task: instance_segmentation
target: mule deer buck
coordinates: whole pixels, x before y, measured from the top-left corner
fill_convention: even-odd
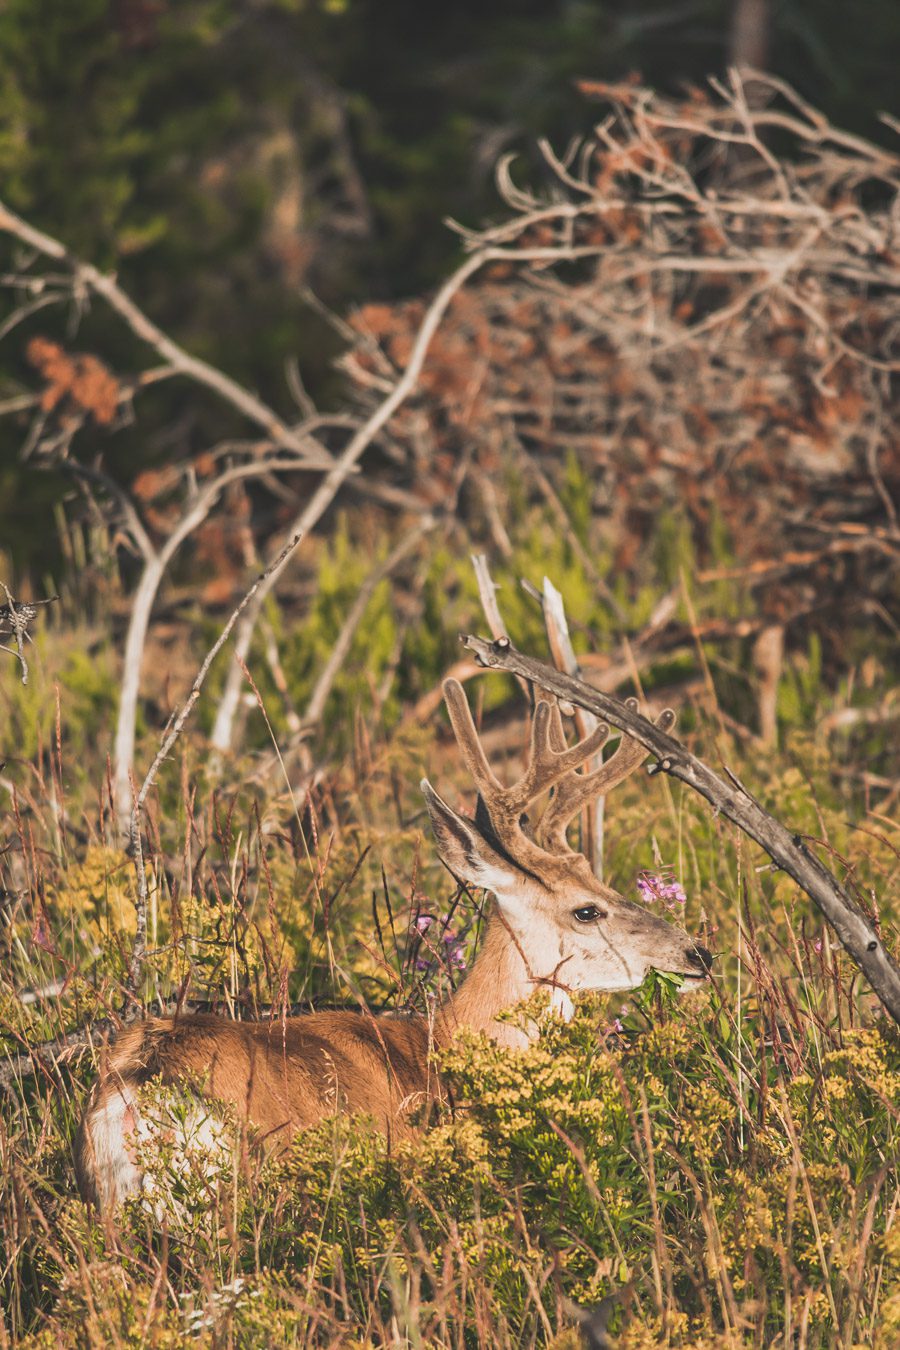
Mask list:
[[[583,806],[633,773],[647,752],[625,736],[613,756],[594,771],[578,770],[603,744],[609,728],[601,726],[575,746],[567,749],[557,706],[538,702],[531,725],[530,750],[524,774],[515,786],[503,787],[490,769],[461,685],[448,679],[443,690],[456,740],[480,796],[474,821],[454,812],[424,779],[421,784],[441,858],[455,877],[493,892],[495,902],[482,949],[460,988],[438,1010],[432,1027],[422,1018],[348,1011],[322,1011],[280,1020],[242,1023],[207,1014],[148,1019],[123,1031],[112,1047],[81,1124],[75,1146],[76,1167],[81,1193],[107,1213],[142,1184],[134,1146],[146,1128],[141,1119],[137,1090],[151,1079],[184,1086],[201,1114],[206,1101],[224,1100],[273,1147],[284,1146],[295,1132],[338,1110],[369,1113],[389,1139],[411,1131],[410,1110],[440,1094],[429,1052],[467,1026],[515,1048],[528,1043],[529,1033],[497,1018],[542,985],[551,988],[551,1000],[564,1016],[572,1013],[571,993],[578,990],[617,991],[638,987],[651,967],[703,982],[713,958],[682,929],[632,903],[595,878],[585,857],[569,848],[566,827]],[[552,787],[554,791],[533,839],[522,824],[526,809]],[[668,710],[657,721],[667,731],[675,722]]]

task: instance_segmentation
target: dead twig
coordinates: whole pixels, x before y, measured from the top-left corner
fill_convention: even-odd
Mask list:
[[[562,595],[548,578],[544,577],[540,599],[553,662],[557,669],[576,678],[581,678],[581,670],[572,644]],[[595,875],[602,881],[603,866],[605,797],[601,795],[591,800],[582,812],[582,832],[586,845],[585,851]],[[597,729],[600,720],[588,711],[577,706],[569,711],[574,711],[578,738],[584,740]],[[589,772],[599,767],[603,757],[601,751],[587,762],[584,771]]]
[[[181,547],[206,521],[227,489],[233,484],[262,478],[268,473],[301,467],[297,460],[254,458],[233,464],[227,464],[216,476],[200,484],[189,466],[184,474],[185,484],[183,500],[176,518],[160,543],[155,544],[130,495],[101,469],[68,459],[64,466],[71,475],[99,486],[112,502],[111,508],[142,561],[139,581],[131,600],[122,661],[122,670],[114,745],[114,777],[117,813],[123,833],[130,832],[131,810],[131,776],[133,767],[142,664],[154,604],[172,560]]]
[[[0,643],[0,649],[16,657],[21,666],[22,673],[21,680],[23,686],[28,684],[29,670],[24,651],[25,643],[32,641],[28,628],[36,617],[40,606],[52,603],[59,599],[58,595],[34,602],[15,602],[5,583],[1,583],[8,603],[0,607],[0,634],[12,636],[16,644],[14,648]]]
[[[485,269],[453,307],[437,337],[414,405],[398,411],[391,424],[392,443],[409,464],[445,462],[466,446],[475,483],[503,483],[496,470],[508,454],[525,470],[529,504],[541,502],[564,543],[625,631],[621,596],[635,597],[646,582],[645,562],[669,510],[684,516],[704,581],[747,581],[753,592],[781,572],[790,608],[805,607],[820,633],[837,616],[859,620],[858,595],[889,597],[897,579],[898,474],[896,389],[888,374],[900,368],[900,331],[895,321],[900,282],[896,243],[900,156],[833,127],[781,81],[755,73],[720,80],[677,100],[636,85],[584,84],[583,93],[603,99],[610,111],[572,154],[558,155],[544,142],[545,176],[534,192],[512,179],[508,157],[497,168],[509,218],[485,230],[460,230],[465,248],[491,251],[500,266]],[[351,322],[359,334],[352,371],[364,403],[375,397],[363,375],[372,368],[371,338],[397,363],[404,357],[421,318],[418,302],[365,306]],[[503,553],[503,519],[485,498],[491,533]],[[770,145],[773,126],[782,132],[777,156]]]
[[[497,640],[507,636],[507,627],[500,611],[496,593],[501,587],[492,579],[486,554],[471,554],[471,560],[475,574],[482,608],[493,638]],[[527,681],[516,678],[526,700],[526,704],[530,707],[532,703],[531,689]]]
[[[388,394],[358,429],[290,527],[291,533],[305,536],[313,529],[329,506],[365,451],[396,411],[415,390],[432,340],[454,296],[477,271],[496,256],[494,250],[486,249],[475,253],[456,269],[436,294],[420,323],[405,369]],[[277,567],[272,566],[242,618],[235,644],[238,660],[227,676],[213,728],[210,742],[218,753],[226,752],[230,748],[242,684],[240,661],[246,662],[255,627],[265,599],[277,581],[286,562],[286,557]]]
[[[115,278],[104,274],[91,264],[85,263],[69,252],[61,242],[31,225],[0,201],[0,230],[19,239],[30,248],[65,265],[71,274],[75,289],[100,296],[124,321],[137,338],[152,347],[168,364],[172,370],[209,388],[264,431],[273,441],[303,456],[308,467],[329,467],[334,459],[321,444],[309,435],[299,435],[262,401],[220,370],[187,352],[150,320],[119,285]]]
[[[135,1014],[138,1006],[137,996],[146,955],[148,903],[148,885],[141,834],[141,812],[160,767],[172,749],[198,699],[210,667],[232,631],[239,618],[272,571],[281,566],[300,541],[300,535],[295,535],[248,590],[232,613],[215,643],[206,656],[192,685],[189,695],[179,712],[171,718],[159,748],[149,768],[132,806],[130,833],[132,858],[137,872],[136,930],[126,985],[127,994],[134,1002]]]

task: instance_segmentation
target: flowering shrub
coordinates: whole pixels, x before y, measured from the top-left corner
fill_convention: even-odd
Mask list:
[[[900,1038],[886,1026],[854,1031],[809,1074],[786,1076],[772,1045],[765,1046],[766,1008],[737,1025],[714,994],[702,994],[650,1023],[638,1000],[614,1048],[597,1031],[606,1016],[603,999],[582,998],[572,1023],[564,1024],[539,994],[517,1015],[540,1024],[540,1038],[523,1053],[505,1049],[477,1034],[463,1035],[439,1056],[455,1102],[444,1121],[415,1139],[388,1147],[365,1121],[338,1117],[302,1134],[285,1157],[262,1162],[251,1144],[236,1182],[233,1237],[223,1236],[228,1204],[196,1210],[191,1240],[214,1253],[226,1243],[233,1275],[255,1286],[263,1271],[292,1271],[317,1284],[320,1299],[357,1325],[372,1315],[373,1297],[385,1321],[416,1328],[424,1344],[518,1344],[557,1312],[561,1295],[587,1306],[643,1277],[653,1262],[666,1283],[668,1344],[692,1349],[759,1344],[781,1327],[785,1298],[797,1300],[811,1346],[830,1346],[834,1326],[857,1325],[857,1341],[887,1350],[900,1328],[900,1311],[891,1291],[900,1274],[900,1252],[892,1217],[900,1160],[894,1117],[900,1094]],[[664,1326],[650,1293],[613,1317],[628,1347],[657,1346]],[[229,1301],[226,1290],[215,1302],[219,1329],[240,1327],[242,1300]],[[877,1260],[861,1286],[859,1259],[870,1246]],[[492,1340],[479,1340],[478,1325],[490,1321]],[[185,1202],[183,1172],[172,1182]],[[756,1329],[744,1338],[741,1319]],[[743,1061],[740,1083],[731,1069]]]

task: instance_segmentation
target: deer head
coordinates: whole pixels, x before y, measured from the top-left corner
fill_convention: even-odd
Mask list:
[[[562,991],[579,990],[617,991],[638,987],[651,968],[699,982],[706,979],[713,957],[681,928],[629,901],[595,877],[585,857],[568,846],[567,825],[584,805],[613,788],[636,769],[648,752],[624,734],[614,755],[593,772],[578,769],[603,746],[610,729],[603,724],[573,747],[567,747],[557,705],[539,701],[532,719],[527,766],[519,782],[507,788],[498,781],[488,763],[460,683],[448,679],[442,688],[456,739],[479,795],[474,821],[454,812],[424,779],[422,785],[440,855],[454,876],[494,893],[500,915],[536,984],[547,983]],[[522,823],[527,807],[552,787],[554,791],[532,838]],[[675,723],[675,714],[666,709],[656,721],[667,732]]]

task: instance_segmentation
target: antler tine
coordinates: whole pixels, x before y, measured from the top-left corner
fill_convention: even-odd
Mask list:
[[[567,749],[561,713],[558,700],[551,700],[551,719],[549,735],[551,746],[556,751],[561,752]]]
[[[445,701],[456,740],[467,768],[481,795],[487,800],[504,790],[490,768],[478,735],[462,685],[456,679],[448,678],[442,686]]]
[[[525,773],[519,783],[506,791],[508,809],[521,812],[538,796],[561,778],[586,761],[603,745],[609,729],[600,725],[588,736],[571,748],[566,747],[562,730],[558,706],[543,700],[537,704],[532,721],[529,758]]]
[[[558,784],[556,792],[541,821],[540,832],[543,846],[552,852],[566,852],[569,848],[566,836],[567,826],[574,816],[584,805],[611,790],[631,774],[643,761],[648,753],[645,747],[623,733],[618,749],[608,761],[593,772],[580,774],[571,773]],[[676,714],[667,708],[655,720],[655,724],[667,733],[675,726]],[[637,709],[637,700],[629,699],[627,706]]]
[[[521,813],[542,790],[542,784],[553,771],[554,752],[551,747],[551,705],[543,700],[537,703],[532,717],[527,765],[524,774],[517,784],[507,790],[508,808]]]
[[[463,688],[455,679],[444,681],[443,692],[454,733],[468,770],[491,816],[495,829],[502,829],[505,819],[517,826],[520,817],[531,801],[594,754],[606,739],[608,728],[601,724],[593,733],[571,748],[565,746],[558,710],[545,701],[538,702],[531,724],[529,757],[525,771],[519,782],[509,787],[502,785],[491,770],[476,730]],[[562,746],[555,749],[554,742]]]
[[[569,773],[581,765],[601,749],[609,734],[609,726],[600,722],[594,730],[570,748],[551,751],[554,764],[554,780],[563,774]],[[561,734],[561,718],[558,726]],[[543,786],[550,786],[549,782]],[[559,713],[557,707],[557,718]],[[565,743],[563,738],[563,748]]]
[[[577,767],[581,762],[597,753],[602,747],[609,735],[609,724],[597,722],[594,730],[572,748],[572,754],[579,754],[573,767]],[[551,706],[550,742],[553,750],[559,753],[568,751],[559,700],[553,699]]]

